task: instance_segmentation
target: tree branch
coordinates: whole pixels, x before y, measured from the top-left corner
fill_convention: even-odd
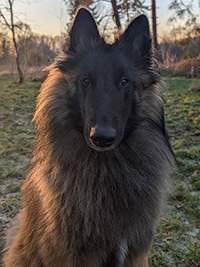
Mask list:
[[[12,28],[9,24],[7,20],[1,10],[0,11],[0,17],[2,17],[7,27],[12,31]]]

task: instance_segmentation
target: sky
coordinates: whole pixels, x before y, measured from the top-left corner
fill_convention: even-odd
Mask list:
[[[31,25],[32,30],[36,33],[52,35],[52,36],[59,35],[65,28],[66,23],[69,21],[67,14],[66,6],[64,5],[63,0],[15,0],[14,9],[19,18],[22,18],[22,21],[27,23],[27,24]],[[169,4],[172,0],[156,0],[157,10],[157,22],[158,26],[157,28],[158,36],[161,40],[166,35],[170,27],[167,23],[168,18],[173,14],[168,8]],[[150,5],[151,0],[145,0],[145,5]],[[0,0],[6,4],[7,0]],[[149,11],[149,19],[152,17]]]

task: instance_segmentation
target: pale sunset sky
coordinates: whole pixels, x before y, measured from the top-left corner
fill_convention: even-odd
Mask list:
[[[27,23],[27,24],[31,25],[32,30],[36,33],[52,35],[52,36],[59,35],[64,29],[67,22],[69,22],[69,18],[67,15],[67,9],[62,0],[34,0],[30,1],[22,0],[15,0],[14,9],[17,13],[18,17],[22,19],[22,21]],[[167,24],[168,18],[172,15],[172,11],[168,10],[169,3],[173,0],[156,0],[157,10],[157,22],[158,26],[157,30],[159,39],[165,37],[171,26]],[[150,5],[151,0],[145,0],[145,5]],[[2,4],[6,4],[7,0],[1,0]],[[147,14],[150,20],[151,19],[151,15],[149,11]],[[188,0],[183,1],[187,3]]]

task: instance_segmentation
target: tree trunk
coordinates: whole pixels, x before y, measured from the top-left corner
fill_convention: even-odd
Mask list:
[[[156,51],[158,49],[157,34],[157,30],[156,15],[156,0],[151,0],[151,5],[152,17],[152,21],[153,37],[153,46]]]
[[[16,40],[15,35],[15,27],[13,17],[13,2],[15,1],[11,2],[11,0],[9,0],[10,10],[11,22],[11,26],[10,28],[12,32],[12,37],[15,50],[16,54],[16,61],[17,67],[19,78],[19,83],[23,83],[24,82],[24,78],[23,73],[20,66],[20,60],[19,53]]]
[[[119,12],[118,12],[116,0],[111,0],[112,5],[113,9],[113,14],[114,20],[116,24],[118,29],[121,30],[122,29],[120,21]]]
[[[24,78],[23,73],[20,66],[20,61],[19,54],[16,41],[15,39],[15,35],[13,32],[13,43],[15,48],[16,56],[16,61],[17,67],[19,78],[19,83],[23,83],[24,82]]]

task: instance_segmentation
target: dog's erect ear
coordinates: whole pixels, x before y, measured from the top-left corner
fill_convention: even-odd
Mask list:
[[[124,33],[123,32],[122,38],[123,42],[129,47],[134,54],[135,55],[139,57],[143,57],[149,55],[149,54],[151,47],[151,39],[149,29],[149,25],[147,17],[145,15],[141,15],[132,20],[132,21],[128,26]]]
[[[89,46],[91,43],[96,41],[100,38],[96,23],[95,22],[93,17],[90,12],[86,9],[84,8],[80,8],[77,12],[75,16],[73,24],[71,30],[69,34],[70,35],[70,39],[69,50],[73,51],[74,52],[78,52],[82,51],[85,47]]]

